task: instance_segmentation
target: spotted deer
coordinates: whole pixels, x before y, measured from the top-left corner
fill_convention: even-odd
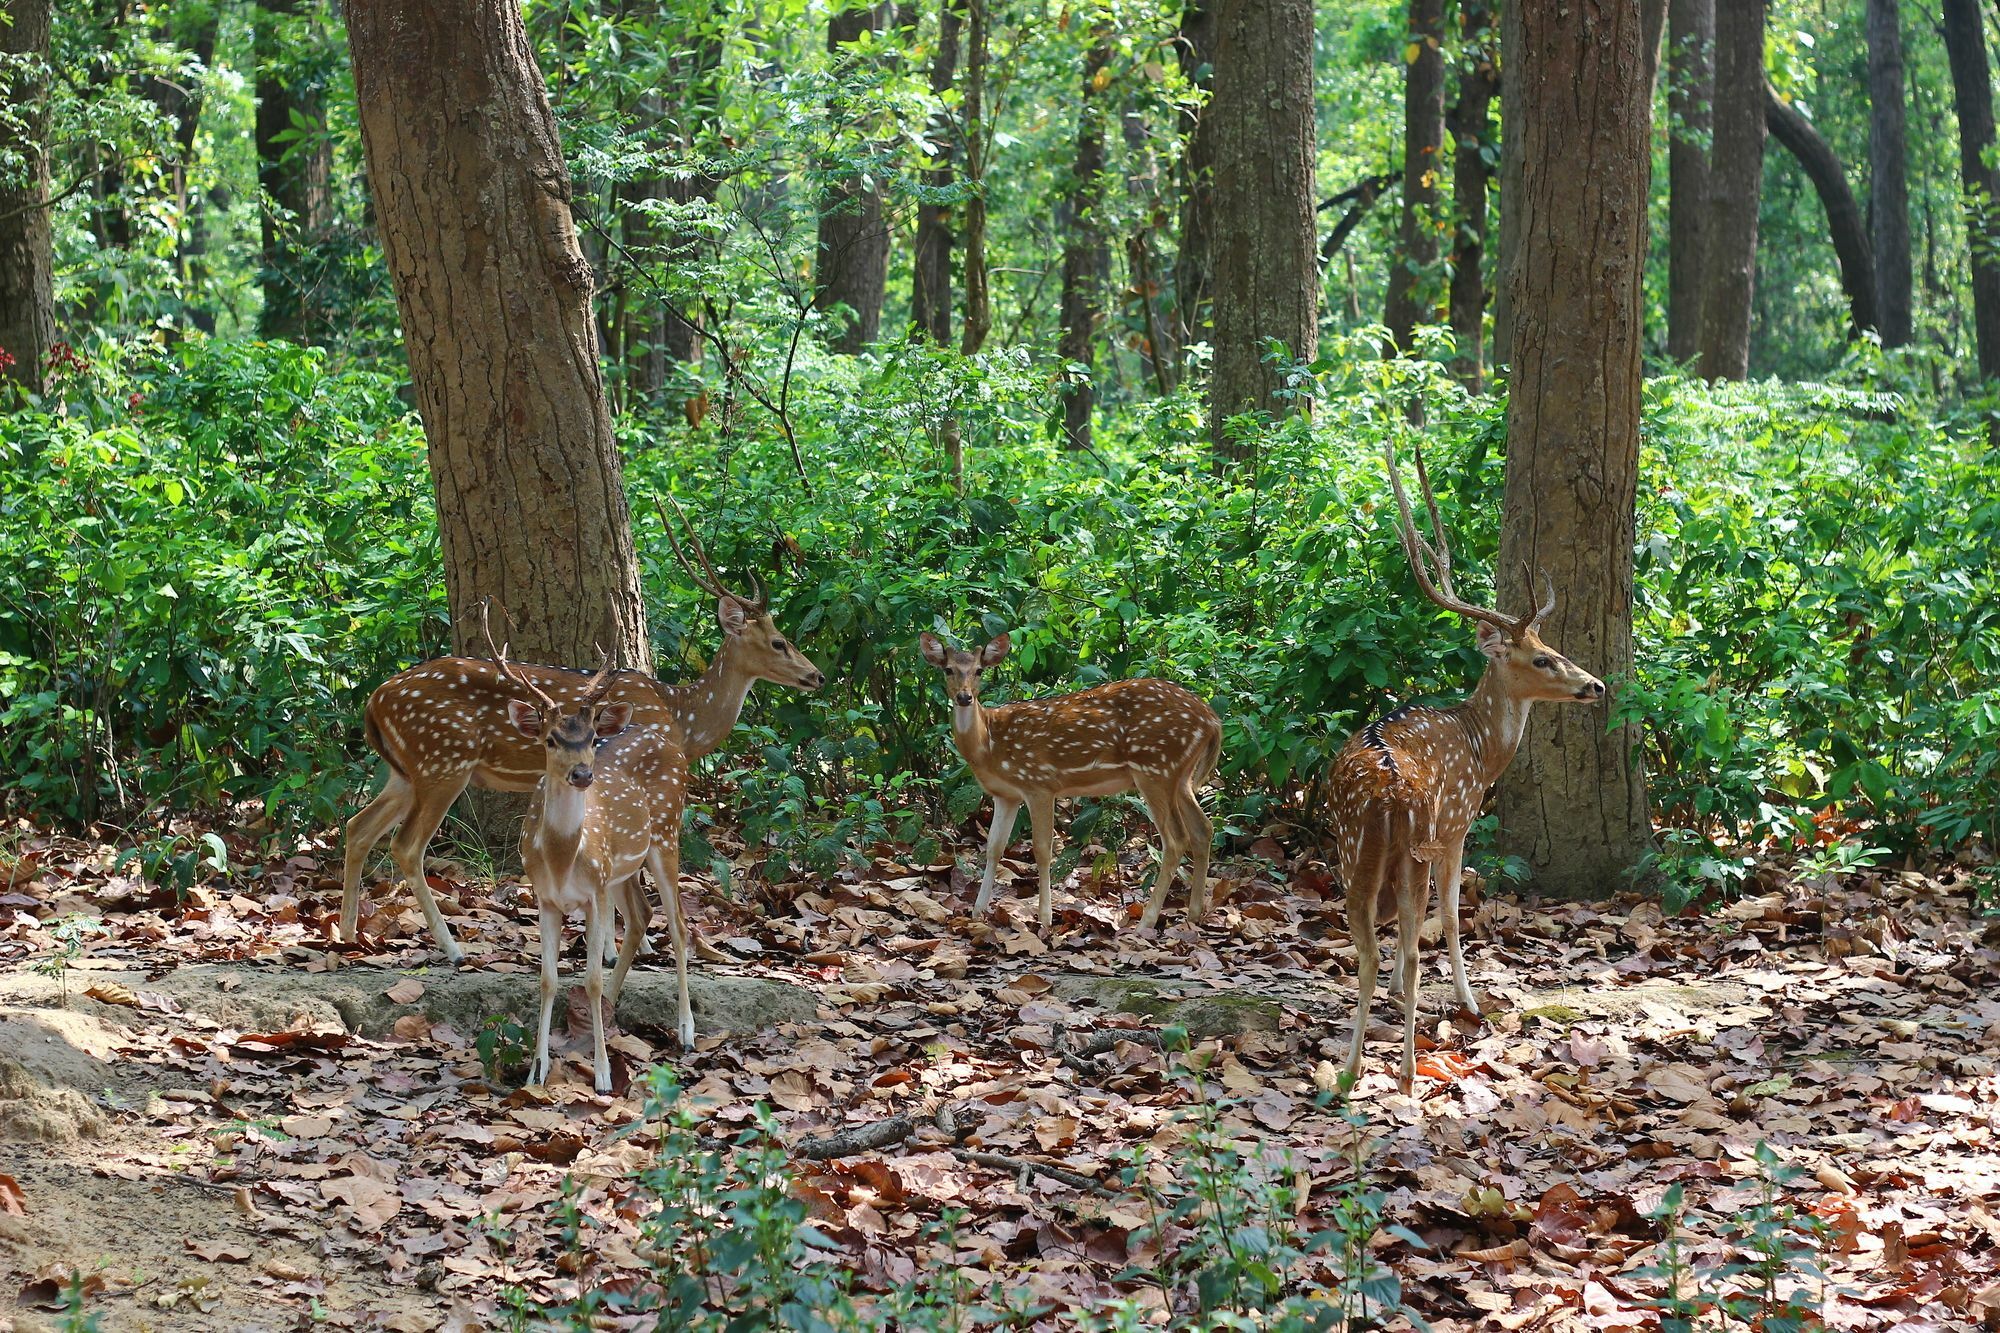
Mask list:
[[[678,903],[678,847],[687,763],[670,726],[632,726],[633,705],[606,701],[610,662],[587,682],[580,701],[567,708],[510,666],[504,646],[492,654],[503,680],[527,698],[510,698],[506,709],[510,727],[541,750],[544,768],[520,842],[524,873],[536,898],[540,918],[541,982],[536,1051],[529,1082],[545,1083],[550,1070],[550,1027],[559,978],[558,963],[564,918],[581,911],[586,933],[584,984],[592,1015],[594,1087],[606,1093],[613,1087],[603,1025],[604,963],[610,952],[615,915],[627,915],[609,990],[613,1010],[639,945],[645,917],[631,915],[639,870],[647,869],[661,886],[673,944],[678,990],[678,1028],[683,1047],[692,1047],[694,1032],[687,983],[687,941]]]
[[[1040,880],[1039,921],[1043,929],[1052,925],[1051,880],[1054,803],[1058,797],[1106,795],[1138,789],[1162,837],[1162,865],[1139,926],[1154,928],[1181,858],[1190,860],[1188,919],[1204,915],[1212,830],[1196,792],[1214,773],[1220,756],[1221,724],[1210,706],[1173,682],[1148,678],[1108,683],[1065,695],[986,708],[978,702],[983,672],[1008,656],[1012,641],[1004,633],[974,652],[947,648],[936,636],[924,632],[919,643],[924,659],[944,672],[953,707],[953,739],[958,752],[994,804],[984,875],[972,912],[983,915],[994,893],[998,861],[1008,842],[1021,805],[1029,808]]]
[[[1605,686],[1539,638],[1538,626],[1556,607],[1553,584],[1540,607],[1518,619],[1460,600],[1452,586],[1449,547],[1419,447],[1415,465],[1437,545],[1419,535],[1390,445],[1384,453],[1398,510],[1400,541],[1421,590],[1435,605],[1478,623],[1476,643],[1488,663],[1472,696],[1451,709],[1407,704],[1355,733],[1336,758],[1328,781],[1331,817],[1357,960],[1358,999],[1347,1069],[1357,1078],[1379,963],[1376,928],[1379,905],[1393,893],[1398,923],[1397,965],[1405,1014],[1400,1081],[1406,1093],[1413,1083],[1419,932],[1436,878],[1457,1003],[1477,1014],[1478,1004],[1467,982],[1460,938],[1459,907],[1464,840],[1487,794],[1514,756],[1535,702],[1598,702],[1605,697]]]
[[[436,905],[423,871],[425,849],[452,803],[469,784],[500,791],[529,792],[541,781],[545,770],[539,747],[509,722],[508,706],[518,691],[490,660],[450,656],[411,667],[379,685],[365,706],[364,735],[390,771],[381,792],[346,824],[340,941],[357,940],[362,874],[369,853],[390,829],[400,826],[391,846],[397,868],[416,896],[434,939],[449,961],[460,962],[463,953]],[[669,686],[642,672],[614,670],[604,679],[601,702],[630,705],[633,725],[668,728],[689,763],[714,751],[733,729],[751,687],[761,679],[811,692],[825,679],[773,623],[763,589],[748,597],[726,590],[690,525],[687,540],[701,569],[691,563],[663,509],[660,513],[676,558],[698,588],[715,598],[723,646],[697,680]],[[547,694],[561,710],[575,710],[595,679],[588,673],[561,667],[509,664],[515,676]]]

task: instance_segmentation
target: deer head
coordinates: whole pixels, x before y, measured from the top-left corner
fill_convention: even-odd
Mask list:
[[[697,588],[717,599],[717,618],[733,664],[747,677],[814,692],[824,684],[824,674],[781,633],[770,616],[767,595],[752,575],[754,595],[747,597],[726,589],[678,502],[668,495],[667,499],[687,530],[687,541],[701,567],[690,561],[663,506],[659,511],[676,558]]]
[[[932,633],[925,632],[920,635],[920,648],[925,660],[944,672],[948,692],[956,708],[968,710],[976,705],[984,670],[1003,660],[1011,650],[1011,639],[1005,632],[991,640],[976,652],[948,647]]]
[[[621,733],[629,725],[632,709],[626,702],[601,703],[610,681],[611,657],[607,653],[600,668],[588,682],[583,699],[575,710],[565,713],[558,703],[530,680],[515,671],[507,659],[508,645],[495,647],[490,631],[490,598],[482,610],[482,628],[490,654],[504,677],[517,689],[533,697],[533,704],[519,699],[508,702],[509,722],[528,739],[542,742],[546,751],[546,776],[551,785],[560,780],[579,790],[587,789],[593,782],[595,751],[600,743]]]
[[[1384,441],[1384,456],[1398,509],[1400,541],[1420,589],[1436,605],[1477,622],[1477,645],[1508,696],[1525,701],[1599,702],[1606,694],[1603,684],[1539,637],[1539,625],[1556,607],[1554,583],[1543,573],[1547,596],[1539,607],[1517,618],[1460,599],[1452,586],[1449,546],[1434,497],[1420,445],[1414,446],[1418,479],[1436,542],[1434,546],[1418,532],[1390,441]]]

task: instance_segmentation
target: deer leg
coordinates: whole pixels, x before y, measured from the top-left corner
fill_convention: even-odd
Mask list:
[[[982,916],[987,910],[995,890],[998,861],[1006,849],[1020,808],[1020,802],[995,795],[992,820],[989,830],[985,869],[980,890],[973,907],[973,916]]]
[[[1052,881],[1054,796],[1047,793],[1036,793],[1028,801],[1033,833],[1034,849],[1039,875],[1038,921],[1043,930],[1052,926]]]
[[[1414,1040],[1418,1006],[1420,932],[1428,909],[1430,868],[1427,863],[1411,860],[1397,868],[1396,902],[1398,917],[1398,942],[1397,959],[1403,1008],[1403,1044],[1400,1071],[1400,1089],[1406,1096],[1412,1091],[1415,1071]]]
[[[1139,789],[1161,838],[1161,862],[1157,879],[1138,924],[1141,931],[1155,928],[1183,853],[1184,834],[1177,795],[1171,788],[1156,780],[1139,784]]]
[[[1444,932],[1449,954],[1455,996],[1458,1004],[1476,1015],[1480,1013],[1477,1000],[1468,983],[1462,950],[1459,913],[1462,870],[1463,838],[1456,843],[1448,846],[1435,864],[1438,881]]]
[[[1183,821],[1183,847],[1190,860],[1189,877],[1189,920],[1199,920],[1208,910],[1207,875],[1212,849],[1213,827],[1190,783],[1180,792]]]
[[[438,908],[425,877],[423,865],[426,848],[452,803],[464,789],[470,778],[469,772],[415,793],[410,812],[396,834],[392,847],[400,872],[413,890],[435,941],[450,962],[456,964],[462,961],[463,954]]]
[[[1357,994],[1356,1011],[1346,1071],[1351,1080],[1359,1080],[1365,1035],[1380,963],[1376,934],[1376,917],[1383,870],[1381,850],[1363,848],[1351,867],[1343,857],[1342,874],[1345,885],[1346,912],[1350,936],[1356,952],[1356,974]]]
[[[696,1039],[688,986],[688,942],[686,926],[681,909],[678,884],[679,848],[677,842],[669,846],[655,848],[648,861],[661,890],[673,948],[676,973],[678,1032],[683,1049],[692,1051]]]
[[[586,957],[584,982],[591,1015],[594,1087],[599,1094],[612,1091],[612,1077],[606,1042],[602,1000],[605,982],[603,961],[610,944],[613,909],[608,890],[602,890],[593,896],[586,908]]]
[[[559,955],[563,918],[562,912],[545,905],[540,908],[541,954],[540,1004],[535,1055],[527,1080],[530,1085],[545,1085],[550,1069],[550,1033],[554,1003],[559,979]]]
[[[381,791],[345,824],[342,907],[336,937],[339,942],[352,944],[357,940],[362,875],[368,855],[389,829],[407,818],[411,807],[412,787],[406,779],[391,771]]]
[[[614,1016],[626,977],[635,959],[649,950],[646,932],[652,905],[636,872],[620,885],[617,896],[617,909],[625,921],[623,933],[618,936],[615,968],[608,986]]]

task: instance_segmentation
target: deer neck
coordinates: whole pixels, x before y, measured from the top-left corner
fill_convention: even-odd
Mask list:
[[[1511,696],[1505,688],[1498,668],[1489,665],[1472,695],[1454,711],[1466,729],[1480,777],[1489,785],[1497,779],[1514,757],[1525,731],[1531,706],[1531,702]]]
[[[588,806],[588,794],[565,781],[552,776],[544,778],[536,835],[539,853],[556,880],[564,878],[577,857]]]
[[[968,765],[976,770],[989,756],[991,738],[985,709],[976,699],[969,705],[952,704],[952,731],[955,746]]]
[[[722,647],[696,681],[677,688],[676,713],[683,724],[687,740],[687,755],[690,760],[708,755],[721,746],[737,723],[754,678],[741,668],[735,639],[725,637]]]

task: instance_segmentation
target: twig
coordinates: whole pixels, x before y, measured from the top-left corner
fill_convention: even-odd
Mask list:
[[[1118,1192],[1102,1185],[1094,1177],[1031,1159],[996,1153],[953,1147],[952,1154],[961,1160],[1016,1175],[1039,1174],[1076,1188],[1111,1198],[1119,1197]]]
[[[918,1126],[918,1120],[906,1111],[882,1120],[847,1128],[825,1136],[803,1140],[792,1151],[792,1156],[807,1160],[822,1161],[877,1150],[898,1144],[908,1139]]]

